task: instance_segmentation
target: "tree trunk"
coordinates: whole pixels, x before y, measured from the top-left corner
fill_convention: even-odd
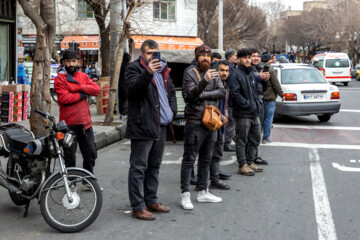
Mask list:
[[[33,65],[33,69],[31,91],[30,99],[31,107],[30,124],[32,132],[37,136],[42,136],[46,135],[45,126],[49,123],[39,115],[35,113],[35,110],[39,110],[50,113],[51,108],[50,81],[51,55],[55,36],[56,22],[54,17],[55,15],[55,0],[41,0],[40,5],[40,16],[32,7],[27,0],[18,0],[23,9],[26,16],[29,17],[36,27],[37,37]]]
[[[100,32],[101,40],[101,45],[100,50],[101,54],[102,70],[101,76],[106,77],[106,76],[110,76],[110,43],[109,34],[110,32],[107,28],[106,30]]]
[[[127,13],[126,17],[123,22],[123,26],[119,40],[116,53],[114,58],[115,62],[114,65],[114,69],[112,77],[112,80],[110,88],[108,104],[107,110],[104,122],[104,125],[109,125],[113,122],[113,118],[114,104],[116,99],[118,87],[119,78],[120,74],[120,70],[122,63],[124,50],[127,38],[128,38],[130,30],[130,24],[129,22],[130,18],[137,7],[141,6],[145,2],[138,0],[139,1],[131,0],[129,5],[129,9]]]

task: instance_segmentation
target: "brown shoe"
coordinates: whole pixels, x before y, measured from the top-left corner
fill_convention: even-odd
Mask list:
[[[255,172],[246,164],[245,164],[241,167],[239,167],[238,172],[238,174],[242,174],[248,176],[254,176],[255,174]]]
[[[253,163],[249,165],[249,169],[250,168],[255,172],[262,172],[263,170],[264,169],[258,166],[254,163]]]
[[[168,213],[170,212],[170,208],[162,205],[161,203],[157,203],[151,206],[147,206],[147,210],[150,211],[164,213]]]
[[[135,219],[136,218],[143,220],[155,220],[156,217],[150,212],[145,209],[140,210],[135,212],[133,210],[132,215]]]

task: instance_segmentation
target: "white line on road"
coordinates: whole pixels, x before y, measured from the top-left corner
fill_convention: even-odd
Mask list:
[[[321,165],[320,164],[320,158],[318,152],[316,148],[312,148],[309,152],[309,157],[311,161],[310,165],[310,169],[311,173],[313,194],[315,209],[316,219],[318,226],[318,240],[337,240],[336,232],[329,201],[325,182]]]
[[[349,167],[342,165],[341,165],[337,163],[332,163],[333,167],[341,171],[350,172],[360,172],[360,168]]]
[[[328,130],[343,130],[356,131],[360,131],[360,127],[354,127],[336,126],[316,126],[302,125],[298,125],[280,124],[273,124],[274,128],[286,128],[303,129],[311,129]]]
[[[306,148],[312,148],[331,149],[343,149],[356,150],[360,150],[360,146],[358,145],[349,145],[329,144],[319,144],[303,143],[299,143],[281,142],[271,142],[273,143],[261,144],[261,146],[280,147],[287,147]]]

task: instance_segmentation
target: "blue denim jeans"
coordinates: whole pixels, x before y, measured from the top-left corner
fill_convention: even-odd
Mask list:
[[[263,130],[264,134],[263,138],[265,139],[269,139],[270,137],[273,120],[275,110],[276,106],[276,102],[274,101],[270,101],[272,102],[265,102],[264,105],[264,125]]]

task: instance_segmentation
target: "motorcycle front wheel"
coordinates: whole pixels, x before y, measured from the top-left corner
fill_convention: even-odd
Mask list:
[[[68,170],[68,181],[72,197],[72,201],[68,199],[63,179],[60,174],[55,175],[52,179],[50,179],[44,187],[44,191],[42,192],[40,206],[41,212],[46,222],[53,228],[61,232],[71,233],[80,231],[91,225],[95,221],[101,210],[103,198],[102,197],[102,193],[96,179],[91,178],[87,173],[77,170]]]

